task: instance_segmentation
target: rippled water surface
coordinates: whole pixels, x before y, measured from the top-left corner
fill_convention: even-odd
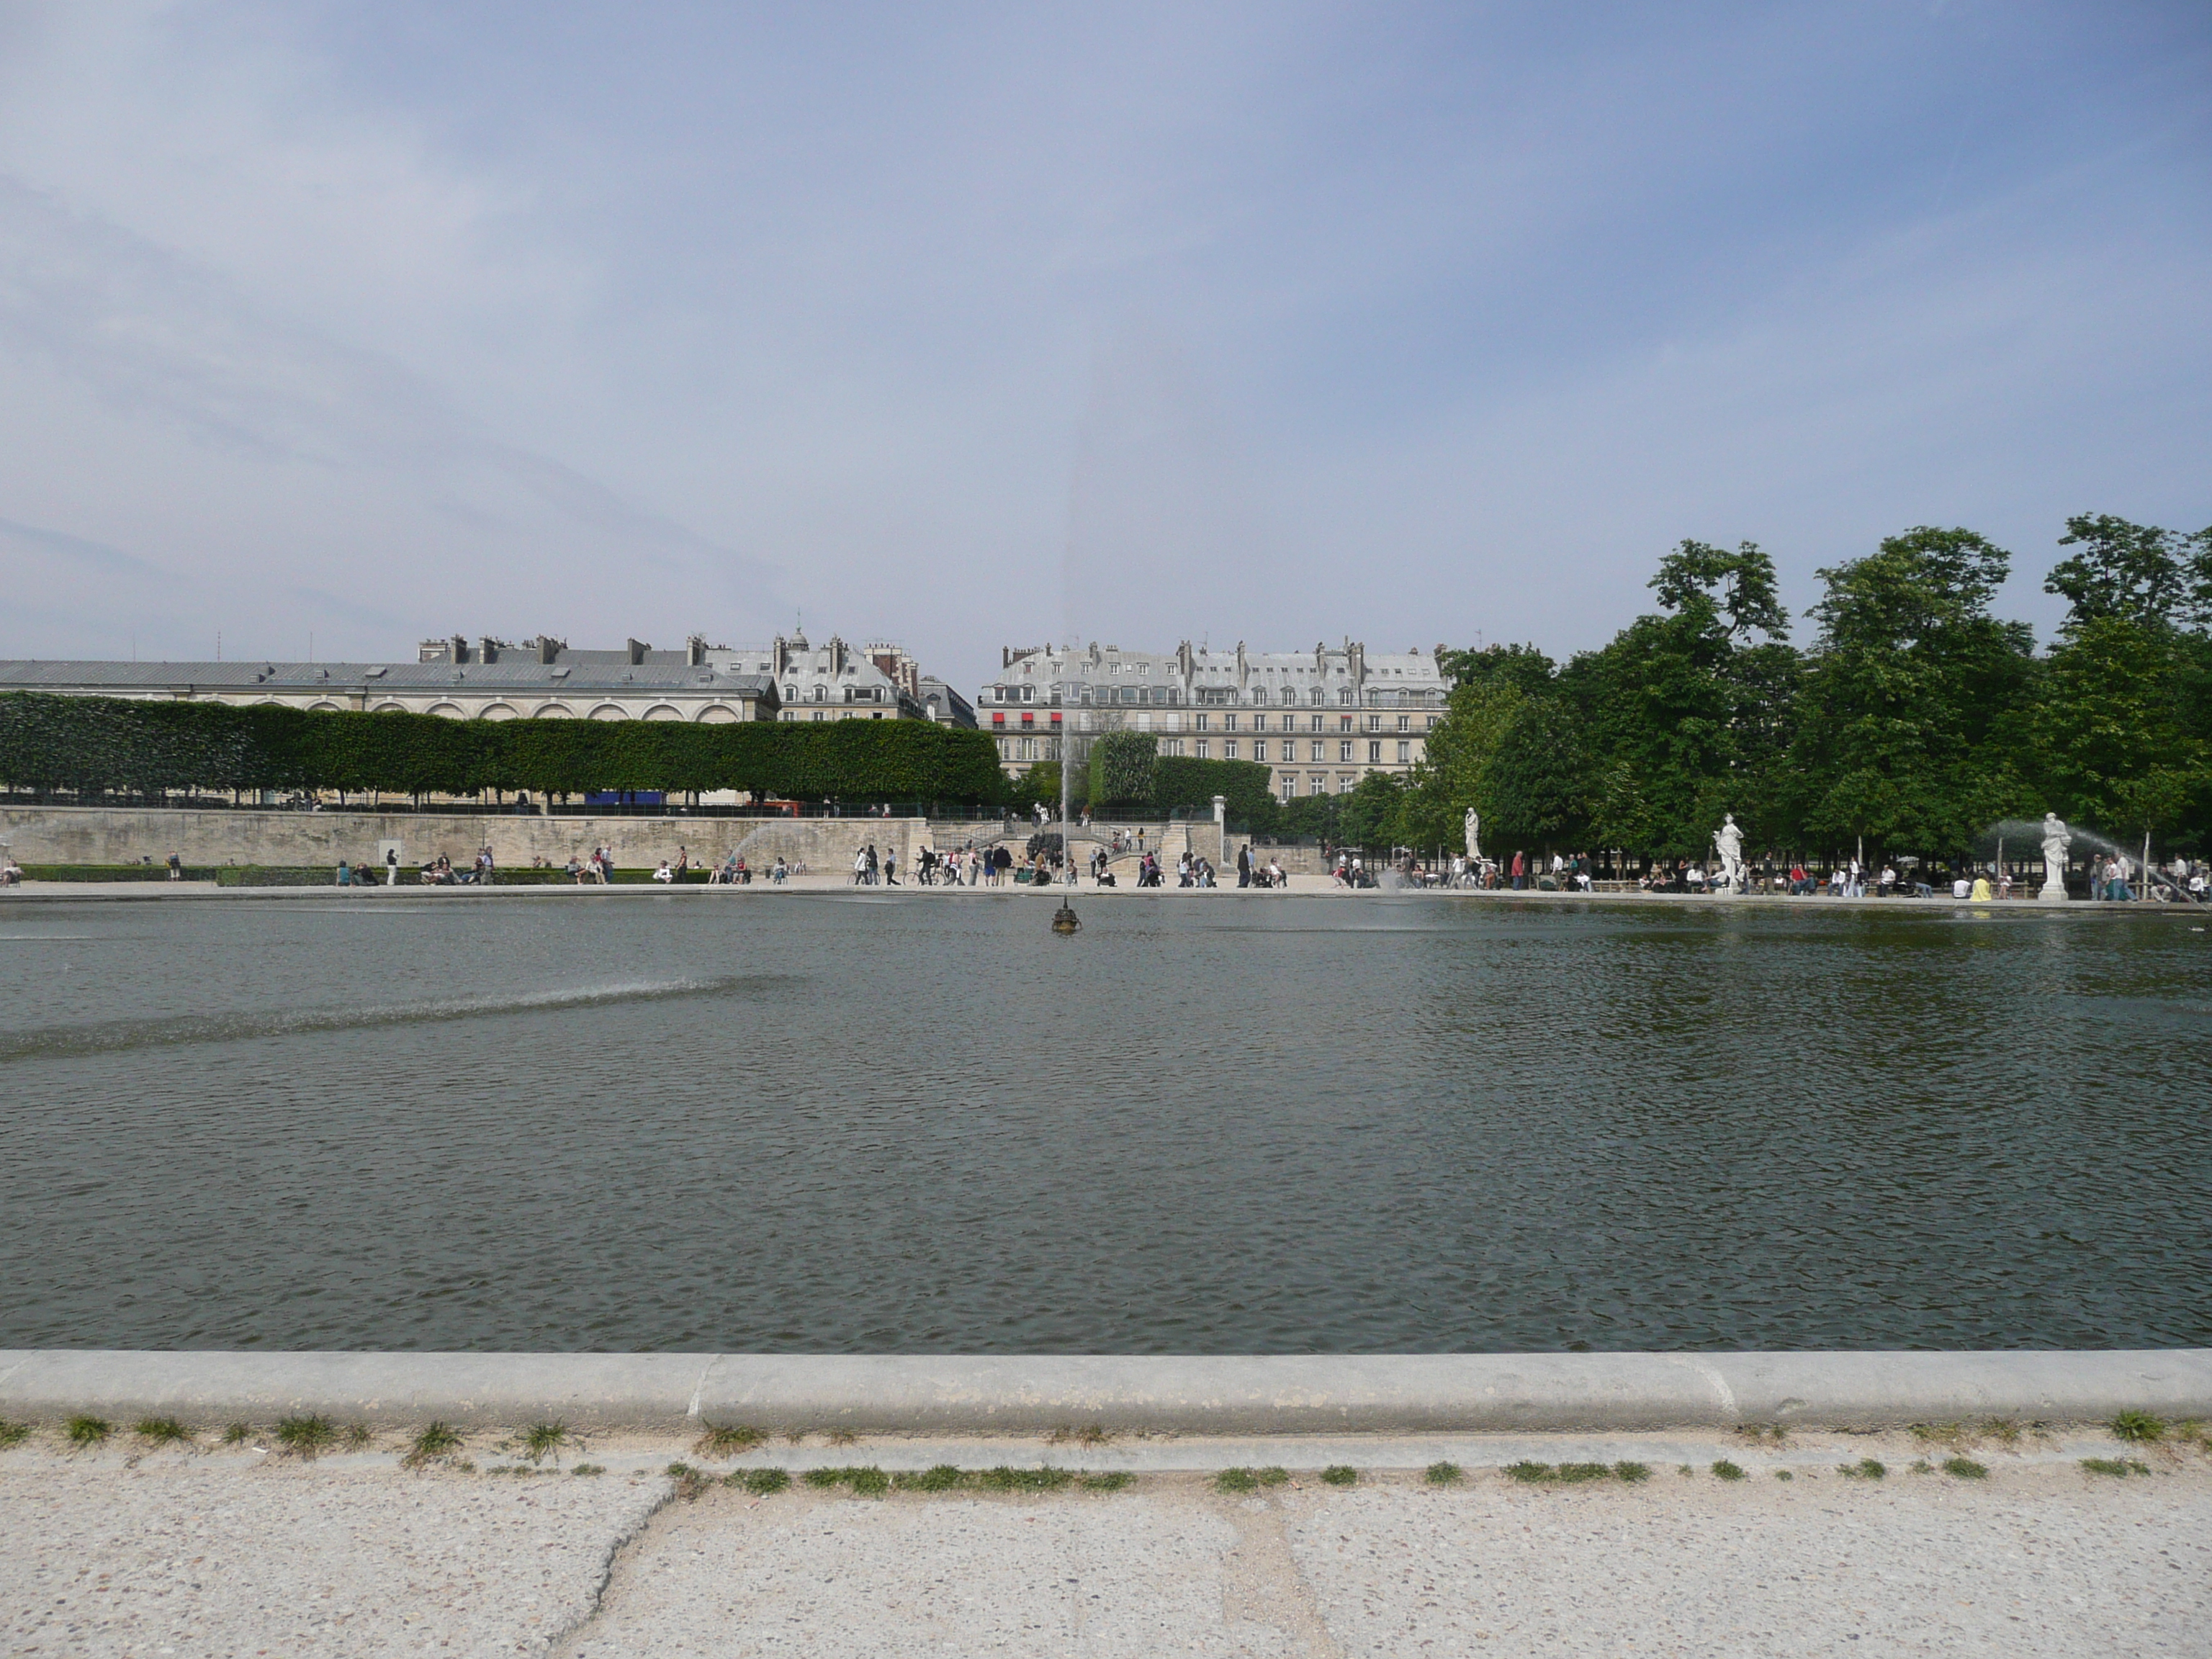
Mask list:
[[[2173,1346],[2212,1344],[2212,937],[2167,915],[1511,905],[1440,898],[1092,901],[1079,939],[1054,939],[1030,896],[693,895],[639,899],[0,905],[0,1346],[1235,1352]]]

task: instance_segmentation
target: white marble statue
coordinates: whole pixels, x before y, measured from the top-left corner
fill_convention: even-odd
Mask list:
[[[1479,842],[1480,822],[1479,815],[1471,806],[1464,815],[1463,830],[1467,856],[1471,860],[1479,860],[1480,856]]]
[[[1731,814],[1724,814],[1724,824],[1714,834],[1713,842],[1719,857],[1723,891],[1736,893],[1743,890],[1744,873],[1741,833]]]
[[[2068,825],[2054,812],[2047,811],[2043,824],[2043,855],[2046,872],[2045,882],[2038,895],[2039,902],[2063,902],[2068,898],[2063,877],[2071,838]]]

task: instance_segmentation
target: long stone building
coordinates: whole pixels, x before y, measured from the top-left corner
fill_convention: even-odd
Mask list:
[[[0,660],[0,690],[283,705],[321,710],[410,711],[471,720],[557,719],[677,720],[700,722],[932,718],[919,667],[901,647],[879,643],[855,648],[834,635],[818,647],[797,634],[757,647],[712,645],[696,635],[680,650],[660,650],[633,639],[617,650],[576,649],[545,635],[516,643],[489,636],[453,636],[422,641],[414,663],[302,663],[265,659],[155,663],[54,659]]]
[[[1004,648],[1000,672],[977,696],[977,723],[995,736],[1005,770],[1016,776],[1039,761],[1058,760],[1065,742],[1081,764],[1096,734],[1115,728],[1152,733],[1164,755],[1255,761],[1270,767],[1272,787],[1280,798],[1347,792],[1369,773],[1405,774],[1425,757],[1425,735],[1442,716],[1449,684],[1437,666],[1442,648],[1378,654],[1348,639],[1340,648],[1319,644],[1310,652],[1253,653],[1241,642],[1231,651],[1195,648],[1187,641],[1168,653],[1126,651],[1116,646]]]

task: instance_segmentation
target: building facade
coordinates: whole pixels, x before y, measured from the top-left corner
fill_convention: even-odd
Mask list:
[[[1194,648],[1187,641],[1169,654],[1126,651],[1115,646],[1007,647],[1000,673],[977,698],[977,723],[995,736],[1005,770],[1016,776],[1039,761],[1057,761],[1065,743],[1079,764],[1087,760],[1090,738],[1109,729],[1133,730],[1156,735],[1162,755],[1259,762],[1270,767],[1272,787],[1279,798],[1348,792],[1370,773],[1403,775],[1425,758],[1426,734],[1442,716],[1449,684],[1437,666],[1442,648],[1377,654],[1349,640],[1338,648],[1318,644],[1311,652],[1267,653]]]
[[[769,676],[714,665],[700,640],[684,651],[658,651],[633,640],[621,651],[571,651],[563,642],[543,637],[519,646],[491,638],[425,641],[413,663],[281,663],[267,660],[146,663],[39,659],[0,662],[0,690],[283,705],[314,710],[404,711],[469,720],[558,719],[676,720],[726,723],[774,719],[778,707],[775,683]]]
[[[682,649],[659,650],[635,638],[611,650],[576,649],[547,635],[515,642],[492,636],[455,635],[422,641],[412,663],[279,663],[272,661],[143,663],[47,659],[0,661],[0,690],[276,704],[323,710],[406,711],[467,719],[500,720],[553,718],[730,722],[772,720],[931,719],[918,664],[902,647],[883,642],[854,648],[835,635],[818,647],[796,634],[759,647],[716,646],[695,635]]]

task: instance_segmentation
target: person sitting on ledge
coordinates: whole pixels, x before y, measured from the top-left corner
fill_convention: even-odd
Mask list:
[[[658,883],[667,884],[674,881],[675,876],[668,860],[664,859],[653,874],[652,879]]]

